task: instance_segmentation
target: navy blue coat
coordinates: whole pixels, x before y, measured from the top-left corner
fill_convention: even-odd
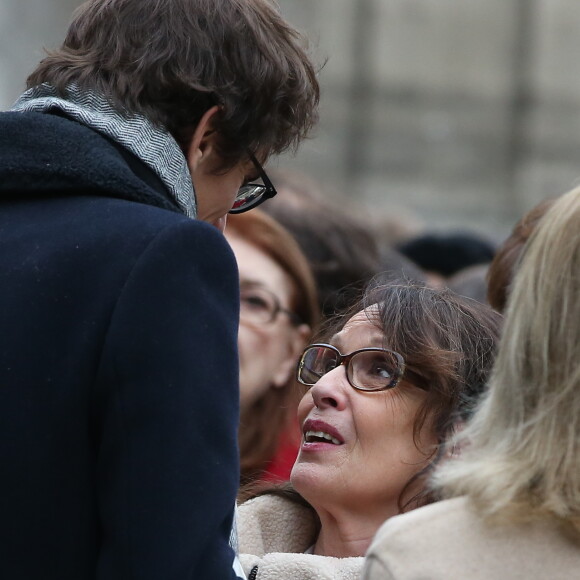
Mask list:
[[[237,444],[238,404],[237,326],[239,305],[237,268],[231,250],[217,229],[179,214],[156,176],[129,153],[92,130],[58,115],[33,113],[1,113],[0,124],[0,578],[8,580],[137,580],[232,579],[233,552],[228,544],[239,477]]]

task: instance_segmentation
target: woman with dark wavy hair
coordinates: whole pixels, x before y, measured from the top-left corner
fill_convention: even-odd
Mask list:
[[[294,489],[261,494],[240,506],[240,549],[243,566],[252,579],[263,580],[278,578],[358,580],[362,568],[364,555],[377,529],[387,519],[436,500],[426,487],[427,475],[442,456],[445,442],[465,420],[484,385],[494,357],[501,317],[487,306],[451,293],[414,284],[394,284],[368,288],[363,299],[343,316],[336,316],[317,342],[305,348],[297,371],[298,380],[308,388],[299,406],[298,415],[302,431],[302,445],[290,479]]]

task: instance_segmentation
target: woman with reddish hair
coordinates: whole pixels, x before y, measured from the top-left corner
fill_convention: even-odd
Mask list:
[[[229,216],[226,237],[235,254],[240,274],[240,325],[238,339],[240,363],[240,390],[241,418],[239,434],[242,484],[262,480],[287,481],[298,450],[300,435],[295,420],[298,392],[294,372],[300,353],[308,341],[317,323],[319,314],[315,284],[308,262],[294,239],[280,224],[259,209],[246,213]]]

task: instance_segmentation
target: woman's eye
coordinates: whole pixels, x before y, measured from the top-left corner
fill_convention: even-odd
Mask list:
[[[384,365],[375,365],[373,372],[374,375],[383,378],[388,379],[392,378],[392,375],[389,368]]]
[[[255,309],[268,309],[268,302],[262,297],[258,295],[245,295],[247,296],[242,296],[241,300],[248,306]]]
[[[366,367],[366,372],[369,377],[373,377],[383,379],[392,379],[392,366],[380,357],[375,357],[368,361]]]

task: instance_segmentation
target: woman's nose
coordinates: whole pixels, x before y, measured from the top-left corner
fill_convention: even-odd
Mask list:
[[[317,383],[312,386],[310,390],[315,406],[319,408],[331,407],[340,410],[346,408],[347,402],[346,389],[350,389],[346,376],[346,368],[342,365],[340,365],[322,376]]]

